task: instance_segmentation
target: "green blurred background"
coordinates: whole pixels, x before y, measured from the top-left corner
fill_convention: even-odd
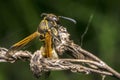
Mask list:
[[[73,39],[76,43],[80,45],[81,36],[83,32],[84,32],[89,20],[91,14],[93,14],[94,15],[92,20],[90,23],[89,29],[86,35],[85,35],[82,48],[83,48],[93,53],[104,61],[109,65],[119,72],[120,72],[120,63],[119,59],[120,55],[120,44],[120,39],[119,35],[120,25],[120,0],[69,0],[0,0],[0,46],[3,47],[9,48],[11,45],[27,36],[35,31],[36,31],[38,25],[41,20],[40,14],[44,12],[45,13],[53,13],[57,15],[65,16],[73,18],[77,21],[76,25],[66,20],[62,20],[62,25],[64,25],[68,30],[71,35],[71,39]],[[29,62],[18,61],[12,64],[10,63],[0,63],[0,80],[37,80],[33,76],[31,71],[30,70],[29,66]],[[53,71],[50,76],[47,80],[101,80],[101,76],[96,74],[85,75],[85,74],[78,73],[74,73],[67,71]],[[23,49],[33,51],[39,49],[41,43],[37,40],[34,41]],[[108,77],[104,80],[117,80],[117,79],[110,77]]]

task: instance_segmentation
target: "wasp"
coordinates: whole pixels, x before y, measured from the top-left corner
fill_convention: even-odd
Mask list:
[[[46,58],[58,58],[58,56],[56,52],[55,53],[54,44],[53,46],[54,42],[53,39],[55,38],[59,38],[57,37],[58,35],[58,30],[57,32],[59,25],[60,27],[60,20],[58,19],[62,18],[72,21],[75,23],[77,22],[74,20],[74,19],[62,16],[57,16],[53,14],[42,13],[41,16],[42,17],[44,18],[40,21],[40,22],[38,27],[36,31],[30,35],[18,42],[11,46],[9,50],[8,49],[8,54],[6,55],[10,56],[14,54],[14,50],[15,51],[22,48],[23,47],[33,40],[37,37],[39,37],[40,41],[44,43],[44,44],[40,49],[42,53],[42,55]]]

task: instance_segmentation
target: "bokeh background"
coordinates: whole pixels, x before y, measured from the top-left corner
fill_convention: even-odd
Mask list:
[[[83,48],[91,52],[100,58],[113,68],[119,72],[120,72],[120,59],[119,61],[120,55],[120,30],[120,0],[0,0],[0,46],[3,47],[9,48],[11,45],[27,36],[32,33],[36,30],[42,18],[40,16],[41,13],[53,13],[57,15],[66,16],[72,18],[73,18],[77,21],[77,25],[69,21],[65,20],[62,19],[62,25],[64,25],[68,30],[71,35],[71,39],[75,41],[75,43],[79,44],[80,46],[81,42],[81,36],[85,30],[89,22],[90,16],[93,15],[92,21],[90,23],[89,28],[87,33],[84,37],[82,48]],[[32,74],[29,67],[29,62],[18,61],[12,64],[10,63],[0,63],[0,80],[37,80]],[[74,73],[67,71],[53,71],[50,76],[45,80],[101,80],[101,76],[96,74],[85,75],[85,74],[78,73]],[[37,39],[34,41],[29,45],[24,48],[25,50],[34,51],[38,49],[39,49],[41,43]],[[106,77],[106,79],[104,80],[117,80],[117,79],[110,77]]]

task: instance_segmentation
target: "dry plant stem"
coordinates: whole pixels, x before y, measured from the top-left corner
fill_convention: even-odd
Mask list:
[[[48,58],[46,59],[42,57],[41,52],[42,51],[37,51],[37,53],[36,51],[32,57],[30,67],[31,65],[31,70],[33,71],[34,75],[38,77],[42,75],[44,71],[45,72],[49,71],[54,70],[52,71],[57,70],[69,70],[73,72],[79,72],[89,74],[92,72],[94,73],[98,73],[99,74],[113,76],[111,75],[114,75],[109,72],[103,70],[90,68],[82,64],[77,64],[79,63],[83,63],[85,64],[90,63],[94,65],[94,64],[98,66],[99,66],[101,65],[93,61],[89,61],[76,59],[55,59],[57,60],[53,59],[48,59]],[[76,62],[78,63],[75,63]]]
[[[94,69],[81,65],[80,64],[78,65],[78,64],[71,63],[71,65],[69,64],[69,65],[67,65],[67,61],[69,61],[69,60],[63,60],[63,59],[61,59],[59,60],[60,62],[63,62],[63,64],[59,64],[58,61],[57,62],[60,67],[62,67],[61,70],[71,70],[72,72],[83,72],[87,74],[90,74],[92,71],[94,73],[102,74],[102,75],[109,75],[109,76],[112,76],[112,74],[106,71],[102,71],[102,70],[96,70],[96,69]],[[53,67],[50,67],[52,70],[58,70]],[[86,63],[86,61],[85,62],[83,60],[82,63]],[[65,66],[65,62],[67,66]],[[72,62],[74,61],[72,61],[73,59],[71,60]],[[53,61],[54,63],[55,61]],[[79,61],[77,61],[78,63]],[[52,62],[52,61],[51,62]],[[76,62],[76,61],[75,62]],[[87,63],[88,63],[88,62]],[[56,63],[55,63],[56,64]],[[54,64],[53,64],[54,65]],[[62,69],[63,68],[63,69]]]
[[[0,47],[0,62],[11,62],[12,63],[16,61],[17,60],[30,60],[32,56],[32,55],[29,51],[25,51],[19,50],[21,51],[17,51],[11,56],[13,57],[7,57],[6,54],[8,51],[8,49]]]
[[[62,53],[66,51],[73,52],[69,55],[72,55],[74,58],[79,59],[87,60],[94,61],[101,65],[101,66],[96,66],[99,68],[102,66],[102,68],[112,73],[114,77],[116,77],[120,79],[120,73],[119,73],[110,67],[106,64],[100,59],[91,53],[83,49],[78,45],[73,42],[73,41],[69,39],[70,34],[68,33],[66,28],[62,26],[60,26],[59,31],[58,29],[60,40],[60,41],[59,43],[56,39],[55,46],[56,44],[56,51],[57,49],[58,53]]]
[[[19,59],[20,60],[27,60],[29,61],[30,59],[30,64],[31,70],[34,72],[32,73],[38,77],[41,76],[44,72],[57,70],[69,70],[73,72],[80,72],[88,74],[92,73],[90,72],[101,74],[99,75],[103,74],[102,75],[114,76],[120,79],[119,77],[114,74],[111,70],[107,70],[110,69],[108,68],[109,66],[106,67],[106,65],[102,65],[101,63],[94,61],[90,60],[76,59],[51,59],[45,58],[41,55],[41,51],[37,51],[32,55],[30,52],[26,51],[16,51],[13,56],[14,57],[8,58],[5,56],[7,51],[9,51],[5,48],[0,48],[0,62],[12,62],[12,63]],[[89,64],[88,63],[98,67],[97,69],[93,68],[90,67],[85,65],[85,64]],[[106,69],[107,67],[108,69]]]
[[[41,51],[40,50],[35,52],[34,54],[30,54],[32,53],[28,51],[21,51],[23,50],[18,51],[14,51],[13,55],[11,55],[11,57],[6,56],[8,49],[0,47],[0,62],[10,62],[12,63],[18,60],[25,60],[30,61],[30,68],[35,76],[38,77],[39,77],[46,72],[54,70],[69,70],[73,72],[80,72],[88,74],[92,73],[90,72],[101,74],[99,75],[104,75],[113,76],[119,79],[120,79],[120,74],[105,63],[97,57],[91,53],[83,49],[78,45],[73,42],[73,41],[69,39],[70,34],[67,31],[63,26],[60,26],[58,29],[58,36],[59,38],[55,37],[53,46],[54,44],[55,49],[59,55],[61,55],[66,51],[70,52],[68,54],[74,57],[75,58],[69,59],[53,59],[45,58],[41,55]]]
[[[102,68],[107,70],[114,74],[113,76],[118,76],[116,77],[120,78],[120,73],[117,72],[106,64],[104,63],[106,62],[104,62],[97,57],[91,53],[79,47],[76,48],[77,45],[76,44],[74,45],[70,45],[69,43],[69,47],[67,44],[67,48],[70,47],[73,49],[71,50],[77,50],[79,54],[74,53],[74,54],[79,55],[80,54],[81,55],[82,54],[86,56],[87,58],[88,56],[88,60],[90,57],[90,59],[99,63],[101,63],[99,64],[103,67]],[[73,43],[72,42],[72,44],[73,44]],[[69,50],[70,50],[70,49],[69,48]],[[99,65],[99,67],[100,67],[100,66]]]

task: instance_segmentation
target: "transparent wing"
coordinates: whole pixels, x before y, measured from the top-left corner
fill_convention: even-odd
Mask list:
[[[16,50],[20,49],[26,45],[38,36],[39,36],[40,32],[39,34],[37,31],[33,33],[27,37],[20,41],[11,46],[9,50],[11,51],[12,50]]]

